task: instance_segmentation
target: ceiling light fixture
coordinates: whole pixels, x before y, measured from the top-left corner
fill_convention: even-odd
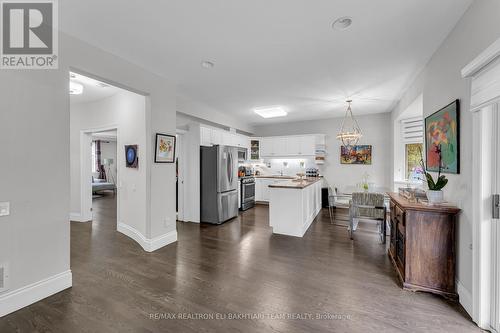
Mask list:
[[[212,69],[214,67],[214,63],[209,61],[203,61],[201,64],[202,67],[206,69]]]
[[[264,118],[271,118],[287,116],[287,113],[282,107],[278,106],[274,106],[276,107],[272,107],[258,108],[254,109],[254,112]]]
[[[70,90],[69,88],[70,95],[79,95],[83,93],[83,85],[72,81],[70,81]]]
[[[332,28],[335,30],[342,31],[348,29],[352,24],[352,18],[347,16],[346,17],[342,17],[336,20],[332,23]]]
[[[347,100],[348,105],[342,125],[340,130],[336,138],[341,141],[344,147],[349,150],[353,146],[357,144],[362,136],[362,132],[356,120],[353,115],[351,107],[352,100]]]

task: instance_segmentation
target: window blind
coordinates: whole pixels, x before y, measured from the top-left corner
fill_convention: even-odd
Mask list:
[[[401,121],[402,127],[401,125],[402,133],[402,140],[405,144],[412,143],[423,143],[424,133],[424,122],[422,118],[412,118],[410,119],[406,119]]]

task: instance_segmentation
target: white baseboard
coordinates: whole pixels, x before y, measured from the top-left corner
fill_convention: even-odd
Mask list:
[[[79,213],[70,213],[70,221],[75,222],[91,222],[92,220],[93,219],[88,217],[84,217]]]
[[[126,224],[122,223],[118,223],[117,230],[122,233],[131,238],[141,245],[144,250],[148,252],[152,252],[167,245],[177,241],[177,231],[175,230],[160,236],[150,239],[146,238],[144,235],[134,228]]]
[[[0,317],[4,316],[43,299],[68,288],[72,287],[72,275],[71,270],[69,270],[37,282],[7,293],[0,296]]]
[[[464,287],[462,283],[458,280],[456,280],[457,290],[457,292],[459,296],[459,302],[469,315],[472,319],[473,311],[473,305],[472,296],[471,292]]]

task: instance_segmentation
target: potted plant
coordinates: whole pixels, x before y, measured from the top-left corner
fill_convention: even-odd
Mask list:
[[[440,145],[435,145],[435,151],[438,155],[438,175],[436,181],[434,179],[427,169],[424,163],[421,148],[420,151],[421,158],[420,162],[427,182],[428,187],[427,196],[428,202],[432,204],[444,202],[444,198],[442,189],[447,185],[448,181],[445,175],[441,175],[442,167],[442,154]]]

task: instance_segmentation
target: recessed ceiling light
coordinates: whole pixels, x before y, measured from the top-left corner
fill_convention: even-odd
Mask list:
[[[287,113],[282,107],[278,106],[274,107],[270,107],[258,108],[254,109],[254,112],[264,118],[269,118],[282,117],[287,115]]]
[[[345,30],[351,26],[352,24],[352,18],[347,16],[346,17],[342,17],[336,20],[332,23],[332,29],[340,31]]]
[[[70,95],[79,95],[83,93],[83,85],[72,81],[70,81],[70,91],[69,89]]]
[[[206,69],[210,69],[214,67],[214,63],[209,61],[203,61],[201,64],[202,67]]]

